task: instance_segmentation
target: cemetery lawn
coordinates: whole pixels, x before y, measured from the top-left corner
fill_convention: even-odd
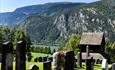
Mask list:
[[[35,62],[26,62],[26,70],[28,70],[29,66],[33,64],[37,65],[38,67],[39,65],[39,69],[42,70],[43,70],[43,63]],[[15,62],[13,62],[13,70],[15,70]],[[1,70],[1,62],[0,64],[0,70]]]
[[[39,69],[42,70],[43,70],[43,63],[41,62],[34,62],[34,58],[38,57],[51,56],[50,54],[37,53],[33,53],[32,51],[32,57],[33,55],[31,62],[26,62],[26,70],[28,70],[29,66],[31,66],[33,64],[37,65],[38,67],[39,65]],[[13,70],[15,70],[15,62],[13,62]],[[1,62],[0,64],[0,70],[1,70]]]
[[[50,54],[37,53],[32,53],[32,57],[33,55],[32,60],[31,62],[26,62],[26,70],[28,70],[29,66],[33,64],[37,65],[38,67],[39,65],[39,69],[42,70],[43,70],[43,63],[41,62],[34,62],[34,58],[38,57],[51,56]],[[101,64],[98,64],[94,66],[94,70],[103,70],[101,68]],[[84,66],[81,68],[75,68],[75,70],[86,70],[86,68],[84,67],[86,67],[84,63]],[[15,62],[13,62],[13,70],[15,70]],[[0,70],[1,70],[1,62],[0,64]],[[112,65],[109,65],[109,69],[110,67]]]
[[[102,64],[97,64],[94,66],[94,70],[102,70],[101,65]],[[86,70],[86,66],[85,65],[81,68],[75,68],[75,70]],[[111,67],[110,63],[109,65],[109,69]]]
[[[51,54],[47,54],[39,53],[33,53],[32,51],[32,60],[30,61],[34,61],[35,58],[38,57],[50,56],[51,56]]]

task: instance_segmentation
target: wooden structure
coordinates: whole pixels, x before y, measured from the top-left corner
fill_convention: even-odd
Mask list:
[[[105,38],[104,33],[83,33],[81,37],[79,48],[80,50],[80,55],[75,56],[75,60],[76,59],[79,61],[77,62],[81,61],[85,61],[87,58],[88,57],[93,57],[95,61],[99,60],[102,61],[104,59],[108,59],[108,62],[110,62],[110,60],[106,54],[104,53],[105,43]],[[81,67],[82,63],[83,62],[78,63],[80,64],[80,68]]]
[[[86,52],[86,46],[89,46],[89,52],[94,53],[100,53],[104,52],[105,40],[104,34],[102,33],[83,33],[81,37],[80,44],[80,48],[81,52]]]

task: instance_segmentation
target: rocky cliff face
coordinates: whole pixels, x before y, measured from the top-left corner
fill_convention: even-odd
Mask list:
[[[78,7],[74,7],[61,10],[63,11],[58,11],[54,14],[50,16],[32,16],[23,21],[20,26],[26,28],[31,37],[32,41],[42,43],[58,43],[64,40],[68,39],[69,36],[73,33],[80,34],[84,32],[104,32],[106,37],[110,39],[111,41],[115,41],[115,37],[114,39],[115,33],[115,19],[114,14],[113,12],[112,14],[113,8],[111,12],[110,9],[101,2],[95,2],[97,3],[93,3],[85,5]]]

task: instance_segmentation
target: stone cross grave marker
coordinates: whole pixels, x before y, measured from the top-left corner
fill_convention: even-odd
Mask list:
[[[13,70],[13,57],[12,53],[13,51],[13,47],[12,43],[8,41],[8,42],[3,43],[2,46],[2,65],[1,70]]]

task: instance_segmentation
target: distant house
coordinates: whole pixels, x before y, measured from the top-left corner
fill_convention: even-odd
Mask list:
[[[89,46],[89,50],[90,56],[94,58],[96,60],[103,60],[104,58],[108,59],[107,55],[104,53],[105,43],[105,38],[104,33],[83,33],[81,37],[80,43],[79,46],[80,50],[82,54],[82,60],[85,60],[87,55],[86,52],[86,47]],[[74,57],[77,59],[77,56]]]

